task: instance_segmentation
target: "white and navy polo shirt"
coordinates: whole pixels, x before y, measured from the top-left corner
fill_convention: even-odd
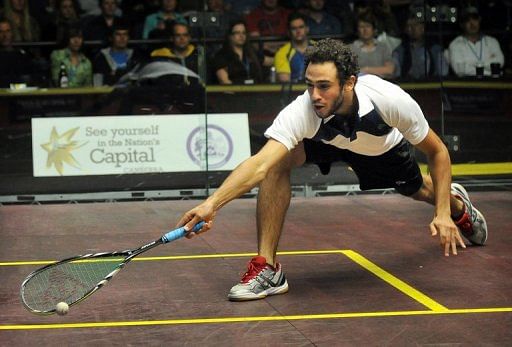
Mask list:
[[[265,132],[265,136],[280,142],[290,150],[294,148],[302,139],[310,139],[328,144],[360,154],[371,156],[381,155],[395,146],[404,138],[414,145],[422,141],[428,133],[429,125],[416,101],[408,94],[398,86],[373,75],[360,75],[356,83],[355,90],[359,106],[358,115],[349,133],[342,130],[335,124],[337,120],[335,115],[322,119],[317,116],[314,110],[308,91],[299,96],[278,114],[273,123]]]

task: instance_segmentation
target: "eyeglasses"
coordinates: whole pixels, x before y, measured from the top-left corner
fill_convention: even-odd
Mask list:
[[[230,34],[235,35],[245,35],[247,34],[246,31],[234,31]]]

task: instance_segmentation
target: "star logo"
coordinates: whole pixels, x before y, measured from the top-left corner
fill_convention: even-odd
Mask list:
[[[58,133],[55,127],[53,127],[50,136],[49,142],[41,145],[41,146],[48,154],[46,165],[47,169],[53,166],[62,177],[63,173],[64,163],[79,169],[79,164],[73,156],[71,152],[85,145],[88,142],[79,145],[77,141],[73,141],[72,139],[76,132],[78,131],[79,127],[73,128],[60,135]]]

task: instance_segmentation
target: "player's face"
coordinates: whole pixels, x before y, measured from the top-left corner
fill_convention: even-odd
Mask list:
[[[335,112],[340,110],[344,99],[344,92],[339,80],[337,70],[335,64],[332,62],[328,62],[324,63],[310,63],[307,68],[305,74],[305,78],[310,98],[316,115],[320,118],[326,118],[330,116]]]

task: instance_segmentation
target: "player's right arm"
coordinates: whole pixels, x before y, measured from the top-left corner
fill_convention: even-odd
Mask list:
[[[279,142],[271,138],[258,153],[246,160],[236,167],[223,183],[212,195],[199,205],[185,213],[178,223],[178,226],[185,226],[187,230],[193,229],[191,228],[200,221],[207,222],[200,232],[206,231],[210,229],[217,210],[232,200],[242,195],[260,183],[266,176],[268,172],[272,167],[285,158],[289,152],[286,146]]]

